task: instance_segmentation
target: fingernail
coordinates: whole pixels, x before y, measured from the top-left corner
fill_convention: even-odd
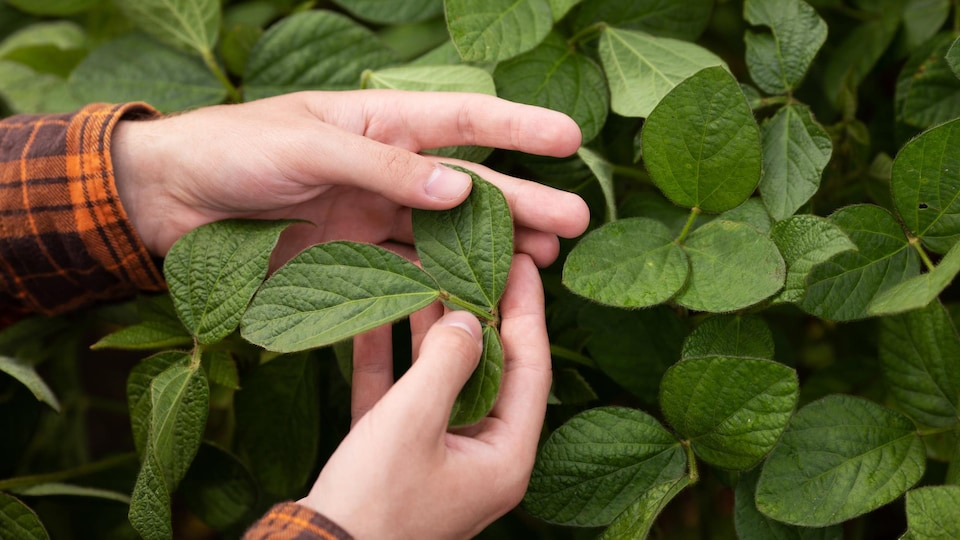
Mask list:
[[[466,174],[441,165],[436,165],[425,185],[425,190],[428,196],[437,200],[449,200],[459,198],[464,192],[468,190],[472,183],[471,178]]]
[[[482,347],[482,337],[479,324],[474,316],[464,311],[454,311],[443,317],[441,323],[447,326],[458,327],[468,332],[476,341],[481,349]]]

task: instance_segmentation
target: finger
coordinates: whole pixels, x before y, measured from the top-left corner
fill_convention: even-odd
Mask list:
[[[515,232],[515,252],[520,253],[524,253],[530,256],[538,267],[543,268],[548,266],[554,262],[558,256],[560,247],[559,241],[556,235],[534,230],[523,228],[518,228]]]
[[[435,302],[430,305],[410,315],[411,338],[412,344],[412,357],[415,362],[419,355],[422,341],[431,327],[443,316],[445,308],[441,302]]]
[[[354,340],[352,385],[351,394],[351,426],[355,425],[361,417],[374,407],[393,385],[392,329],[390,325],[386,325],[356,336]]]

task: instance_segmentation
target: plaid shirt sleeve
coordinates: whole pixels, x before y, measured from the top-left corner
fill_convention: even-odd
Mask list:
[[[137,291],[158,291],[165,287],[161,272],[135,232],[120,203],[115,186],[110,151],[111,134],[119,119],[153,118],[159,114],[144,103],[132,103],[123,105],[90,105],[73,114],[55,115],[19,115],[0,121],[0,327],[28,314],[54,315],[104,300],[113,300],[131,296]]]
[[[247,531],[243,540],[353,540],[352,536],[340,527],[322,515],[304,506],[291,502],[285,502],[276,505]]]

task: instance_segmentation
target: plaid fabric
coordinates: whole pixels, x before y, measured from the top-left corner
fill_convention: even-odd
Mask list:
[[[112,300],[130,296],[137,291],[155,291],[164,289],[162,274],[131,226],[117,195],[110,156],[110,138],[114,127],[120,119],[156,117],[158,113],[145,104],[134,103],[123,105],[89,105],[73,115],[19,115],[0,121],[0,324],[9,323],[26,314],[58,314],[103,300]]]
[[[353,540],[350,534],[322,515],[315,512],[308,508],[292,502],[285,502],[276,505],[263,517],[248,530],[244,536],[244,540],[306,540],[311,539],[334,540]]]

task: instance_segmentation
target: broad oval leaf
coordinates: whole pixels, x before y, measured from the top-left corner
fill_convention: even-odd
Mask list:
[[[471,171],[458,167],[452,167],[469,175],[474,183],[471,192],[465,201],[453,209],[442,211],[413,210],[413,228],[416,248],[423,270],[432,276],[446,293],[490,313],[495,311],[505,288],[513,254],[513,221],[505,198],[500,190]]]
[[[916,127],[925,128],[957,118],[960,114],[960,82],[948,62],[946,56],[955,39],[955,34],[951,32],[939,35],[914,51],[909,60],[904,66],[897,82],[895,102],[898,120]]]
[[[902,312],[922,308],[929,304],[943,292],[953,281],[960,271],[960,242],[957,242],[931,271],[908,279],[884,291],[875,297],[866,310],[872,315],[881,315]]]
[[[490,95],[496,95],[496,89],[493,79],[488,72],[480,68],[464,65],[440,65],[436,66],[412,66],[390,67],[364,73],[363,78],[363,87],[368,88],[409,90],[414,91],[441,91],[482,93]]]
[[[721,59],[706,49],[692,43],[664,37],[657,37],[643,32],[607,27],[601,35],[599,46],[601,62],[609,83],[611,96],[611,110],[623,116],[638,117],[647,117],[667,94],[682,81],[705,68],[725,65]]]
[[[71,89],[66,80],[56,75],[39,72],[28,66],[11,60],[0,60],[0,99],[6,102],[12,111],[16,113],[65,113],[81,108],[84,103],[74,98],[70,93]]]
[[[712,356],[682,360],[667,371],[660,386],[660,402],[665,418],[683,438],[691,440],[695,453],[709,463],[725,469],[746,470],[757,464],[775,445],[790,419],[799,395],[799,382],[795,371],[785,365],[764,359]]]
[[[40,73],[48,73],[65,78],[87,53],[88,39],[86,32],[78,24],[68,21],[55,21],[32,24],[11,34],[0,41],[0,58],[20,63]]]
[[[347,242],[331,242],[306,249],[274,273],[259,290],[241,321],[241,335],[250,342],[275,352],[294,352],[325,346],[404,317],[436,300],[440,294],[433,280],[412,263],[395,254],[377,246]]]
[[[221,8],[219,0],[138,0],[134,2],[116,2],[117,6],[125,16],[142,30],[173,46],[207,55],[211,54],[216,43],[221,22]]]
[[[686,359],[715,356],[742,358],[757,358],[770,360],[774,359],[774,340],[769,327],[760,316],[724,315],[716,315],[708,318],[698,325],[684,341],[681,358]]]
[[[699,37],[709,23],[714,7],[714,0],[687,0],[679,3],[673,0],[606,0],[601,2],[595,1],[584,1],[577,14],[575,24],[576,28],[583,28],[593,24],[602,22],[617,27],[643,31],[654,35],[692,41]]]
[[[566,15],[572,8],[581,3],[582,0],[548,0],[550,5],[553,16],[555,22],[557,22],[564,18]]]
[[[103,0],[3,0],[8,4],[16,8],[25,12],[43,16],[62,16],[71,15],[92,9]]]
[[[553,18],[549,2],[545,0],[444,0],[444,9],[449,33],[460,55],[465,61],[478,62],[500,62],[535,48],[547,35],[553,27]]]
[[[724,312],[735,311],[755,304],[777,293],[784,285],[786,270],[784,261],[773,242],[749,225],[727,221],[713,221],[692,232],[683,246],[690,261],[690,276],[685,287],[676,298],[676,302],[690,309],[712,312]],[[731,253],[738,254],[732,258]]]
[[[181,490],[184,501],[191,512],[205,523],[217,529],[223,529],[240,521],[253,507],[257,500],[258,494],[257,486],[253,477],[245,465],[233,454],[210,443],[203,443],[181,484]]]
[[[909,534],[915,539],[939,539],[960,538],[960,486],[955,485],[927,486],[906,493],[906,515]]]
[[[879,293],[919,273],[919,259],[916,253],[909,245],[900,225],[888,211],[874,205],[856,205],[840,209],[830,216],[829,220],[843,231],[857,247],[857,251],[842,252],[811,270],[806,278],[806,294],[799,303],[800,307],[809,313],[825,319],[840,321],[860,319],[868,316],[867,307]]]
[[[379,24],[401,24],[418,22],[438,16],[443,13],[443,0],[405,0],[401,2],[393,2],[381,0],[334,0],[335,3],[357,17],[364,20]]]
[[[18,499],[9,494],[0,492],[0,530],[5,534],[10,534],[10,538],[26,540],[48,540],[49,536],[38,516],[33,510]]]
[[[610,223],[593,231],[580,240],[565,261],[563,272],[563,283],[574,293],[604,304],[620,307],[647,307],[667,301],[683,287],[689,272],[689,264],[683,250],[675,243],[671,231],[658,221],[645,218],[629,218]]]
[[[606,206],[606,222],[616,221],[618,213],[616,203],[616,197],[614,181],[613,165],[600,155],[587,147],[581,146],[577,151],[577,156],[584,162],[596,178],[603,193]]]
[[[641,411],[623,408],[605,407],[586,411],[577,415],[552,433],[540,449],[524,501],[526,509],[534,515],[551,523],[580,526],[597,526],[609,524],[640,497],[653,487],[685,477],[686,457],[679,441],[661,426],[657,420]]]
[[[747,66],[753,79],[761,89],[770,94],[785,94],[791,92],[802,81],[814,58],[827,37],[827,25],[810,5],[802,0],[746,0],[743,7],[744,19],[751,24],[770,27],[771,34],[748,31],[745,34]]]
[[[458,395],[453,406],[449,423],[451,427],[463,426],[473,424],[486,417],[494,405],[499,391],[503,368],[503,348],[499,334],[494,326],[484,325],[483,330],[483,351],[477,368]]]
[[[805,406],[793,417],[779,444],[765,462],[757,487],[756,504],[762,513],[776,520],[801,526],[820,527],[837,524],[875,509],[897,498],[921,478],[925,468],[925,448],[915,428],[906,417],[867,400],[843,395],[832,395]]]
[[[697,207],[706,212],[720,212],[734,208],[749,198],[759,182],[762,162],[759,130],[744,96],[733,76],[720,66],[703,70],[678,85],[660,102],[644,124],[642,131],[642,147],[644,163],[655,183],[669,199],[680,206]]]
[[[371,31],[344,16],[326,11],[309,11],[287,17],[267,30],[251,51],[247,66],[243,94],[246,101],[303,90],[342,90],[359,88],[363,70],[376,70],[395,63],[397,59],[395,53],[385,47]]]
[[[921,238],[926,246],[939,253],[944,253],[960,239],[960,153],[955,151],[960,145],[960,118],[928,130],[905,145],[895,159],[892,172],[891,187],[895,206],[906,227],[915,235]]]
[[[839,253],[856,250],[856,246],[844,232],[833,222],[817,216],[807,214],[792,216],[776,223],[771,233],[771,239],[775,242],[785,261],[787,268],[787,274],[784,290],[775,297],[774,302],[800,302],[806,291],[806,278],[815,266],[828,260]]]
[[[25,386],[34,396],[39,401],[45,403],[58,412],[60,412],[60,404],[56,396],[50,388],[36,371],[34,366],[29,361],[14,357],[0,355],[0,372],[5,373]]]
[[[669,502],[689,485],[691,481],[689,476],[684,476],[676,480],[672,480],[652,487],[620,515],[611,524],[600,536],[597,540],[641,540],[646,539],[656,519]]]
[[[739,205],[732,209],[726,211],[715,217],[716,220],[723,220],[743,223],[751,226],[764,235],[769,235],[773,225],[773,220],[760,198],[756,197],[751,197]]]
[[[843,540],[843,529],[840,525],[820,528],[800,527],[779,522],[764,515],[757,510],[755,499],[756,484],[761,470],[757,468],[752,471],[741,473],[737,482],[735,493],[734,522],[738,538],[745,540]]]

